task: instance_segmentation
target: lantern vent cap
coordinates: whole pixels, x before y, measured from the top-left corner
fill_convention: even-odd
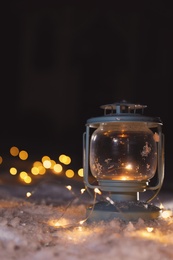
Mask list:
[[[135,114],[137,110],[141,110],[142,112],[141,111],[142,115],[145,107],[146,109],[147,105],[145,105],[129,103],[123,100],[122,102],[117,102],[110,104],[108,104],[100,106],[100,108],[104,109],[104,113],[105,115],[109,113],[107,112],[110,111],[110,114],[114,114],[114,113],[118,114],[127,113],[133,113]],[[114,112],[115,111],[117,112]]]
[[[119,123],[124,122],[143,122],[147,123],[149,127],[154,128],[152,127],[156,127],[159,125],[163,125],[162,121],[160,117],[156,117],[145,115],[144,114],[144,108],[148,107],[147,106],[147,105],[136,104],[127,102],[123,100],[122,102],[117,102],[100,106],[101,109],[104,109],[104,114],[103,116],[95,117],[88,119],[86,125],[88,125],[91,127],[98,127],[100,123],[108,123],[115,122]],[[140,112],[136,111],[140,110]]]

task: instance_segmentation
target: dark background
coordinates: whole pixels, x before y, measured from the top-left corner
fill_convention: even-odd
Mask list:
[[[2,10],[1,36],[2,70],[0,101],[1,120],[0,133],[0,148],[2,154],[8,146],[17,145],[30,151],[31,155],[46,153],[66,153],[74,157],[79,166],[82,165],[82,136],[85,129],[85,123],[88,118],[102,115],[101,105],[118,101],[124,99],[132,103],[147,105],[146,113],[162,118],[163,124],[163,131],[165,135],[165,166],[166,170],[165,177],[168,182],[172,180],[171,164],[172,156],[172,115],[173,57],[173,10],[170,2],[166,1],[55,1],[24,0],[26,1],[7,1]]]

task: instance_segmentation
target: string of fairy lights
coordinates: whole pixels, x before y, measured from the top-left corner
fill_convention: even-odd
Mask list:
[[[33,181],[36,176],[43,177],[46,173],[51,171],[51,173],[57,176],[64,174],[64,176],[70,179],[73,178],[77,174],[77,176],[83,178],[83,168],[78,169],[77,173],[73,170],[70,166],[72,160],[70,156],[63,154],[59,154],[57,161],[53,160],[47,155],[45,155],[39,160],[34,161],[28,170],[24,169],[20,169],[15,164],[9,167],[8,175],[12,176],[16,176],[20,182],[26,185],[30,185]],[[73,202],[76,198],[76,196],[71,185],[66,185],[65,188],[69,190],[73,194],[73,198],[64,210],[64,211],[58,219],[50,219],[47,224],[56,228],[61,228],[66,229],[71,228],[75,228],[75,240],[78,233],[79,233],[81,238],[81,230],[84,235],[90,231],[82,225],[88,221],[89,215],[84,217],[75,223],[71,223],[69,219],[65,218],[65,214],[69,207],[72,206]],[[26,150],[20,150],[17,146],[13,146],[9,148],[9,153],[12,158],[17,158],[19,161],[19,166],[21,162],[27,162],[29,155]],[[95,188],[92,195],[92,205],[93,205],[90,215],[94,209],[94,205],[100,195],[111,204],[114,202],[106,195],[106,196],[97,188]],[[132,231],[132,236],[138,235],[148,237],[150,238],[155,237],[154,231],[154,227],[147,227],[146,229],[138,232],[138,234],[134,234]],[[164,209],[162,202],[160,206],[163,211],[161,217],[167,220],[171,223],[173,222],[173,217],[172,219],[173,214],[172,210]],[[30,198],[34,192],[28,191],[26,194],[26,198]],[[4,162],[4,159],[2,155],[0,155],[0,166],[2,166]],[[88,190],[85,187],[80,190],[81,195]]]
[[[11,165],[8,172],[11,176],[17,176],[19,179],[19,181],[25,184],[32,184],[34,177],[38,176],[42,177],[41,176],[45,175],[48,171],[56,175],[60,175],[64,174],[64,176],[68,178],[72,178],[76,176],[76,173],[78,177],[83,177],[83,168],[79,168],[77,172],[77,173],[70,167],[71,161],[71,157],[67,155],[63,154],[59,154],[57,161],[56,161],[48,156],[49,155],[45,155],[39,160],[37,160],[33,162],[29,169],[27,164],[26,164],[22,167],[26,168],[24,167],[28,168],[20,170],[22,161],[27,163],[29,156],[28,152],[25,150],[20,150],[17,146],[13,146],[9,148],[9,153],[12,158],[17,158],[19,161],[19,163],[15,162],[18,165]],[[0,165],[4,165],[2,164],[6,162],[5,161],[2,155],[0,155]]]

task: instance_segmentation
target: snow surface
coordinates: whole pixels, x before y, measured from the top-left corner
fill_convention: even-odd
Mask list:
[[[173,218],[171,214],[168,218],[159,217],[158,219],[146,221],[140,219],[136,222],[127,222],[117,219],[112,220],[108,222],[89,223],[85,221],[81,225],[81,221],[86,219],[86,209],[87,205],[90,200],[87,194],[81,194],[82,182],[77,182],[68,180],[68,182],[60,181],[57,176],[57,180],[45,180],[32,186],[13,184],[0,183],[0,260],[49,260],[60,259],[67,260],[80,259],[93,260],[97,259],[122,260],[150,260],[169,260],[173,259]],[[164,206],[164,210],[172,214],[173,204],[173,199],[172,194],[160,194],[160,200]],[[30,197],[25,196],[28,191],[32,194]],[[68,188],[71,184],[71,190]]]

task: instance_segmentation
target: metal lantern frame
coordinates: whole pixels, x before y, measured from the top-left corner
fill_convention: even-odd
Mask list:
[[[95,204],[91,219],[93,218],[93,220],[111,219],[115,217],[119,217],[125,219],[137,219],[141,217],[149,219],[158,217],[160,215],[161,209],[155,206],[148,204],[150,202],[156,197],[160,190],[162,186],[164,178],[164,135],[162,132],[162,127],[163,123],[159,117],[152,117],[143,115],[144,110],[147,106],[145,105],[126,103],[125,101],[101,106],[102,109],[104,109],[104,115],[99,117],[94,117],[87,120],[86,125],[86,130],[83,134],[83,161],[84,179],[84,183],[87,188],[93,189],[97,188],[103,191],[110,192],[111,198],[114,202],[114,205],[108,205],[108,202],[100,202]],[[143,122],[147,124],[148,128],[152,130],[154,129],[158,135],[159,139],[157,143],[157,167],[155,176],[157,177],[157,181],[154,185],[150,185],[150,180],[139,181],[133,180],[97,180],[96,178],[98,184],[96,185],[91,184],[89,180],[90,168],[89,164],[90,150],[90,140],[92,135],[93,129],[97,129],[102,123],[112,123],[116,123]],[[153,192],[152,196],[144,202],[142,202],[142,207],[139,201],[139,193],[147,191],[148,190],[152,190]],[[121,202],[128,203],[127,210],[119,210],[119,205],[116,204]],[[136,113],[137,110],[141,110],[141,113]],[[88,212],[90,212],[91,206],[88,208]],[[115,204],[117,205],[115,210]]]

